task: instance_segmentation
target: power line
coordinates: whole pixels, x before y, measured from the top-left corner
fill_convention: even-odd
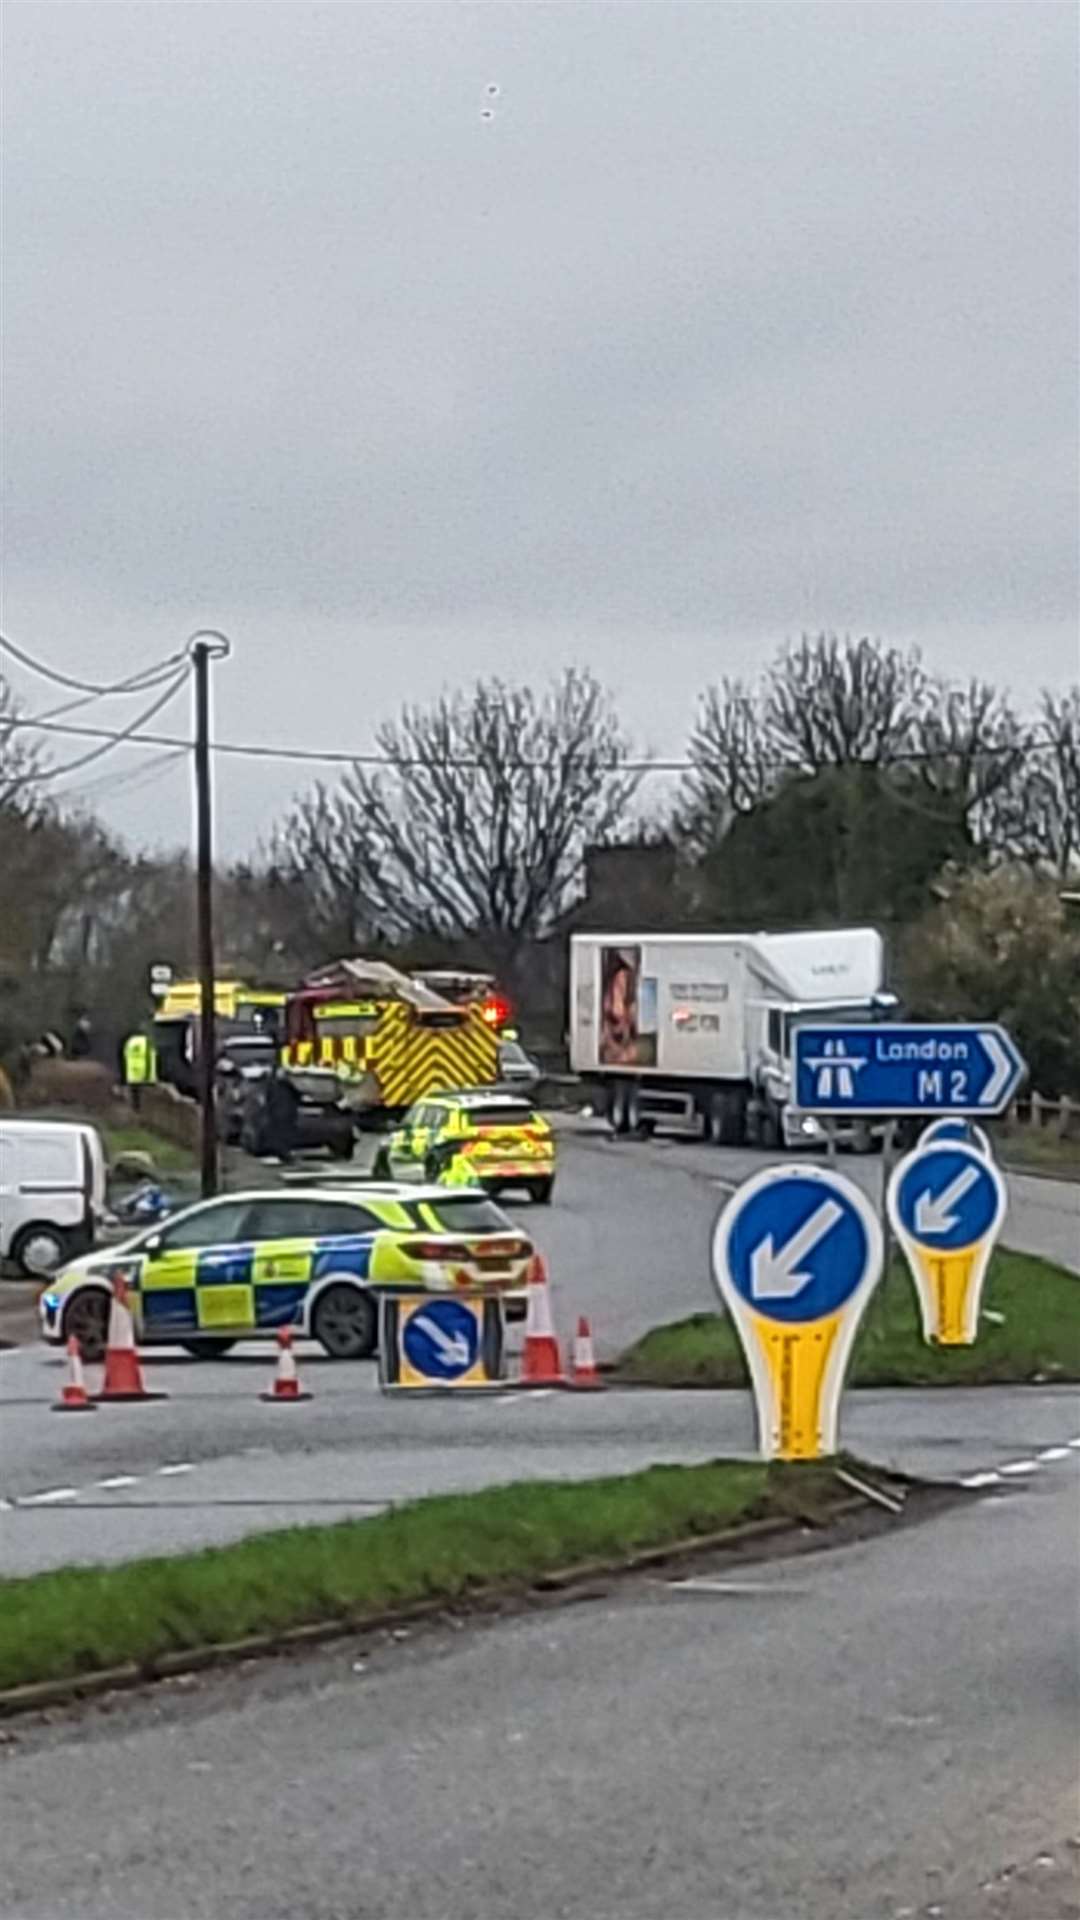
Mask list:
[[[167,675],[187,659],[186,651],[174,654],[111,685],[101,685],[68,675],[39,660],[5,636],[0,633],[0,651],[5,652],[28,670],[50,682],[93,698],[143,691],[162,682]]]
[[[103,795],[110,795],[123,789],[126,794],[143,790],[155,784],[171,769],[181,764],[187,758],[188,748],[158,752],[148,761],[123,771],[107,773],[71,788],[62,789],[59,797],[66,801],[92,799],[97,802]]]
[[[379,767],[393,769],[457,767],[481,771],[488,762],[474,755],[399,755],[276,746],[249,742],[212,741],[210,750],[221,755],[311,764]],[[138,719],[122,732],[98,727],[55,722],[45,718],[21,717],[5,721],[5,730],[23,728],[129,744],[190,750],[190,742],[167,734],[133,732],[142,722]],[[686,757],[678,759],[622,758],[603,763],[600,770],[648,773],[676,773],[701,770],[698,762]],[[901,764],[935,764],[954,756],[947,747],[936,749],[913,749],[892,755],[888,761],[856,760],[845,764],[886,768]],[[1031,739],[1019,744],[990,745],[975,749],[978,758],[1023,757],[1046,751],[1053,741],[1048,731],[1044,740]],[[511,770],[544,771],[557,762],[520,759],[506,759],[502,764]],[[775,761],[764,770],[778,772],[797,770],[791,762]],[[558,765],[568,763],[560,756]]]
[[[160,695],[121,731],[65,727],[62,723],[30,722],[53,731],[94,735],[104,742],[83,755],[58,767],[50,767],[34,775],[34,785],[78,771],[132,739],[142,740],[149,737],[137,734],[137,729],[163,709],[173,698],[187,678],[190,668],[186,660],[184,666]]]

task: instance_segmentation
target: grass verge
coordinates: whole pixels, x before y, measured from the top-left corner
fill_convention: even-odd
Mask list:
[[[102,1568],[64,1569],[0,1583],[0,1690],[46,1681],[71,1681],[132,1662],[151,1678],[155,1659],[325,1622],[353,1625],[420,1602],[460,1603],[478,1590],[512,1593],[556,1572],[584,1563],[616,1563],[627,1556],[768,1518],[821,1524],[851,1496],[827,1462],[798,1465],[719,1461],[694,1468],[658,1466],[632,1475],[586,1481],[526,1483],[464,1495],[432,1497],[366,1520],[266,1534],[223,1548]]]
[[[108,1158],[111,1164],[119,1153],[137,1151],[149,1154],[159,1174],[180,1174],[194,1171],[196,1164],[195,1157],[189,1149],[167,1138],[150,1127],[137,1122],[114,1125],[105,1121],[100,1127],[106,1146]]]
[[[1042,1259],[1001,1249],[994,1254],[983,1295],[983,1310],[1001,1318],[984,1318],[974,1347],[936,1348],[923,1343],[913,1284],[905,1266],[897,1259],[870,1304],[853,1351],[849,1386],[981,1385],[1080,1380],[1080,1277]],[[730,1322],[717,1314],[705,1313],[652,1330],[620,1357],[614,1376],[624,1382],[671,1387],[749,1386],[740,1343]]]

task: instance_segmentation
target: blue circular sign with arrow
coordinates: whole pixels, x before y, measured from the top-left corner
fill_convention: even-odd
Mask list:
[[[480,1319],[468,1306],[451,1297],[427,1299],[420,1310],[409,1315],[402,1329],[402,1347],[404,1355],[415,1372],[435,1381],[456,1380],[477,1365],[481,1335]]]
[[[965,1118],[957,1117],[947,1117],[933,1122],[923,1129],[919,1137],[918,1146],[923,1149],[934,1143],[950,1141],[972,1147],[988,1157],[991,1152],[988,1137],[982,1128]]]
[[[946,1253],[973,1247],[995,1233],[1006,1209],[1005,1185],[994,1163],[971,1146],[943,1141],[916,1150],[897,1170],[889,1203],[899,1230],[920,1245]]]
[[[836,1313],[856,1292],[879,1252],[880,1236],[867,1202],[846,1180],[823,1171],[774,1167],[751,1181],[733,1197],[720,1222],[720,1255],[736,1294],[759,1314],[788,1324],[810,1321]]]

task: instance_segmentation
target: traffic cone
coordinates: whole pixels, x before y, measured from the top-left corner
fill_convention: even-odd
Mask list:
[[[525,1333],[522,1355],[521,1381],[535,1385],[563,1385],[564,1381],[560,1352],[552,1320],[547,1269],[542,1256],[535,1254],[526,1275],[527,1301]]]
[[[271,1387],[260,1395],[260,1400],[278,1402],[284,1401],[292,1403],[309,1400],[313,1397],[311,1393],[301,1389],[292,1348],[292,1329],[287,1327],[279,1330],[277,1337],[279,1352],[274,1378]]]
[[[135,1340],[134,1328],[126,1281],[118,1274],[112,1277],[112,1291],[102,1387],[94,1397],[95,1401],[131,1402],[169,1397],[161,1391],[152,1392],[146,1388]]]
[[[91,1411],[96,1410],[87,1392],[84,1379],[80,1344],[76,1336],[71,1336],[66,1344],[69,1361],[69,1376],[62,1389],[60,1399],[53,1406],[53,1411]]]
[[[582,1315],[578,1319],[570,1372],[571,1384],[577,1388],[599,1388],[603,1385],[596,1365],[589,1319]]]

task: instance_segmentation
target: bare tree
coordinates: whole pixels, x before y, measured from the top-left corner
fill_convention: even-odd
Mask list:
[[[741,681],[725,677],[718,686],[708,687],[701,697],[696,724],[689,745],[690,768],[676,812],[677,835],[701,852],[716,844],[737,816],[752,811],[774,788],[775,780],[769,757],[761,695]]]
[[[913,730],[925,705],[927,681],[917,652],[902,653],[864,637],[856,641],[823,634],[785,649],[768,674],[763,699],[763,722],[768,752],[788,770],[812,774],[831,766],[890,763],[911,746]]]
[[[993,851],[997,837],[998,803],[1006,796],[1022,770],[1032,733],[1019,719],[1007,698],[987,683],[974,679],[960,687],[939,679],[927,682],[924,700],[913,731],[911,756],[900,763],[890,784],[900,796],[942,817],[948,815],[963,824],[974,841]]]
[[[301,944],[295,918],[298,911],[322,945],[343,954],[366,946],[380,929],[376,898],[380,859],[367,808],[353,797],[346,783],[332,791],[320,782],[309,794],[300,797],[271,840],[266,871],[267,881],[293,909],[287,916],[289,944]]]
[[[479,933],[506,956],[553,921],[568,901],[579,878],[585,844],[604,843],[624,819],[640,777],[625,766],[627,748],[610,701],[592,675],[571,669],[543,695],[494,680],[442,698],[429,708],[409,706],[376,737],[390,769],[382,775],[356,765],[333,794],[320,788],[296,809],[280,842],[288,844],[294,871],[313,873],[316,897],[354,900],[369,924],[394,937],[415,933],[452,938]]]
[[[1006,783],[991,796],[991,834],[996,844],[1032,865],[1046,868],[1064,880],[1075,874],[1080,864],[1080,684],[1059,695],[1043,692],[1038,722],[1025,743],[1025,752]]]
[[[20,724],[22,716],[21,706],[5,676],[0,672],[0,809],[25,814],[31,811],[37,799],[36,785],[42,770],[42,758],[39,750],[27,737]]]

